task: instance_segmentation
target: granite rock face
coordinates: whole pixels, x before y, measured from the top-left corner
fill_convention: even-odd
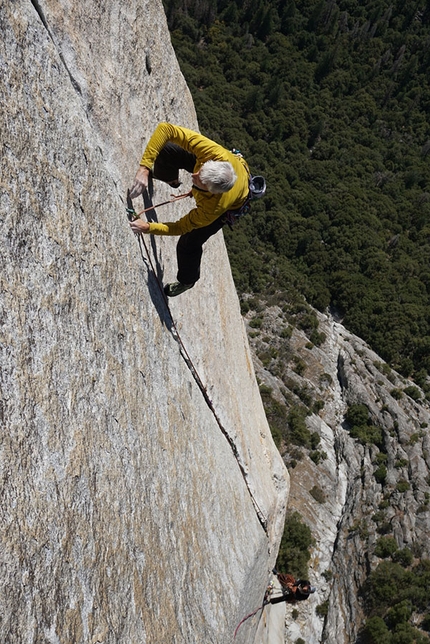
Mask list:
[[[2,160],[0,205],[1,433],[0,470],[1,547],[0,640],[6,643],[158,643],[229,642],[239,620],[261,602],[279,544],[288,492],[288,475],[271,438],[261,401],[222,236],[212,239],[205,250],[201,283],[172,303],[173,325],[156,279],[175,278],[175,239],[145,239],[145,246],[132,236],[125,216],[123,199],[150,133],[159,121],[167,120],[198,128],[193,105],[172,50],[161,1],[101,2],[70,3],[59,0],[13,0],[1,5],[0,79]],[[265,641],[264,621],[248,620],[240,630],[236,642]],[[187,211],[183,202],[155,211],[160,220],[174,220]],[[154,181],[153,203],[164,201],[171,192]]]
[[[308,430],[318,433],[320,444],[313,460],[306,449],[289,450],[283,455],[292,477],[288,508],[299,512],[310,527],[315,541],[309,568],[310,578],[318,592],[300,606],[299,615],[293,618],[293,608],[287,607],[284,642],[293,642],[300,637],[311,644],[323,643],[350,644],[357,641],[365,619],[361,591],[368,575],[382,560],[375,555],[377,540],[385,534],[394,537],[399,549],[408,548],[415,557],[430,558],[428,535],[430,530],[429,482],[430,478],[430,414],[428,402],[420,388],[394,371],[358,337],[349,332],[331,316],[317,313],[318,331],[324,339],[320,346],[314,345],[300,328],[295,328],[289,337],[282,333],[285,328],[284,312],[277,306],[268,306],[259,316],[264,318],[259,334],[249,328],[256,372],[261,382],[272,390],[272,397],[285,404],[286,397],[295,404],[323,401],[320,412],[309,415],[306,420]],[[381,449],[370,442],[363,444],[351,435],[346,415],[350,405],[363,405],[368,408],[370,425],[380,428],[382,439]],[[267,356],[275,355],[274,347],[282,358],[282,370],[274,357],[268,361]],[[315,610],[323,604],[327,615],[319,616]],[[248,322],[256,315],[250,311]],[[325,458],[316,459],[317,452]]]

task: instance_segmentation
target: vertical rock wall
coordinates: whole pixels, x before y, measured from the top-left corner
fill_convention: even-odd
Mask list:
[[[0,209],[1,428],[0,477],[1,544],[0,641],[13,644],[24,641],[61,643],[114,642],[229,642],[237,622],[261,601],[281,536],[288,485],[286,471],[272,441],[260,399],[222,237],[212,238],[205,251],[201,282],[171,305],[177,329],[206,390],[202,393],[179,346],[155,275],[167,280],[175,277],[175,239],[145,239],[152,265],[127,226],[122,198],[134,175],[145,142],[159,120],[169,120],[198,128],[192,102],[172,51],[161,2],[141,0],[124,3],[13,0],[0,6],[1,131],[2,155]],[[172,220],[187,210],[183,202],[156,212],[158,219]],[[253,641],[257,622],[253,619],[242,627],[236,642]],[[153,203],[165,200],[170,192],[158,184],[154,186]]]

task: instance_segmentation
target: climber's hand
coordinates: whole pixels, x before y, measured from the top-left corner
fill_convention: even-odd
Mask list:
[[[130,197],[133,199],[137,197],[143,193],[148,187],[149,169],[144,166],[140,166],[135,176],[134,183],[130,191]]]
[[[130,222],[130,226],[132,230],[135,234],[139,235],[143,233],[149,233],[149,223],[142,220],[142,219],[139,218],[135,220]]]

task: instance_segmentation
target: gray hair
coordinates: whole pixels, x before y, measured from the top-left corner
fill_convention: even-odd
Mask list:
[[[231,163],[222,161],[217,161],[209,160],[202,165],[199,174],[200,179],[206,186],[210,192],[215,194],[227,192],[232,188],[237,178]]]

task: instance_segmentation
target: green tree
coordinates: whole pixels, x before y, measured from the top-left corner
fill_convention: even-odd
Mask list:
[[[381,537],[378,541],[375,548],[375,555],[382,558],[386,558],[392,556],[398,549],[397,543],[393,537]]]
[[[391,639],[390,634],[388,628],[383,619],[377,616],[373,616],[366,621],[365,627],[363,633],[363,637],[365,644],[391,644]]]
[[[202,132],[229,147],[240,147],[253,172],[265,174],[268,184],[267,197],[253,207],[252,217],[240,223],[240,230],[226,231],[226,241],[238,293],[263,292],[272,287],[295,289],[322,311],[329,305],[342,314],[345,325],[369,343],[390,365],[407,377],[430,370],[430,245],[429,241],[430,177],[428,166],[430,143],[430,93],[428,33],[430,11],[425,3],[385,2],[310,2],[306,0],[260,0],[256,2],[217,0],[164,0],[174,46],[193,96]]]
[[[412,614],[413,606],[410,600],[406,599],[399,602],[389,609],[388,613],[386,618],[388,626],[391,628],[395,627],[399,624],[408,623]]]
[[[310,548],[314,542],[310,528],[302,520],[300,516],[297,512],[287,513],[284,529],[277,561],[277,569],[291,574],[298,578],[306,578],[308,574],[307,564],[310,557]]]

